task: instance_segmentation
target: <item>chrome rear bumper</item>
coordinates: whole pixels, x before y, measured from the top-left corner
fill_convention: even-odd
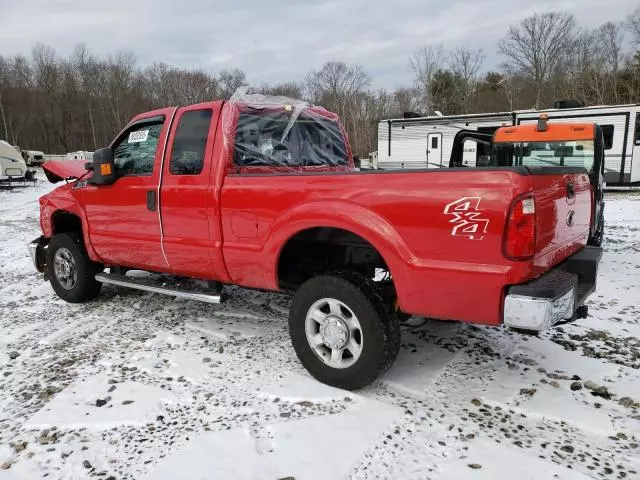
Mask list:
[[[46,269],[46,254],[48,246],[49,240],[43,236],[41,236],[36,239],[28,244],[28,249],[33,263],[36,270],[41,273],[44,273]]]
[[[585,247],[561,264],[537,278],[524,284],[509,287],[504,302],[503,321],[506,326],[523,330],[540,331],[548,328],[558,323],[574,319],[578,309],[595,289],[599,262],[602,255],[602,249],[598,247]]]
[[[504,306],[504,324],[513,328],[528,330],[539,331],[549,328],[559,322],[572,319],[576,306],[576,293],[575,288],[571,287],[567,292],[554,299],[540,298],[521,295],[507,295]]]

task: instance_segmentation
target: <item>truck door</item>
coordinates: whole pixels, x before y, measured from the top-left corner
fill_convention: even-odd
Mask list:
[[[214,259],[221,256],[220,212],[215,177],[217,172],[212,162],[215,133],[219,118],[221,103],[217,102],[181,108],[177,111],[170,134],[167,152],[164,164],[160,192],[160,203],[162,226],[162,246],[171,271],[185,275],[214,280],[220,279],[220,272],[216,272],[214,265],[218,264]]]
[[[427,140],[427,164],[428,168],[438,168],[442,167],[442,133],[429,133]]]
[[[169,123],[174,109],[166,109],[153,112],[152,117],[138,118],[121,133],[112,144],[117,180],[111,185],[88,185],[82,189],[83,202],[89,229],[90,240],[96,252],[104,262],[115,265],[136,267],[151,270],[164,271],[168,268],[161,250],[160,220],[157,208],[157,192],[160,176],[160,167]]]

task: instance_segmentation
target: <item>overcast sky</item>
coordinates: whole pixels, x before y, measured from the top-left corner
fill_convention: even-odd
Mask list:
[[[441,43],[447,48],[463,45],[483,48],[487,57],[483,70],[495,69],[501,60],[496,51],[496,43],[505,33],[509,25],[538,11],[561,10],[573,13],[582,26],[593,27],[607,21],[620,21],[638,5],[637,0],[390,0],[237,0],[233,1],[201,0],[0,0],[0,55],[27,54],[38,41],[47,44],[63,55],[70,53],[77,42],[84,42],[95,54],[106,55],[120,49],[129,49],[135,53],[141,66],[161,61],[184,67],[199,67],[211,72],[237,67],[243,69],[252,83],[301,80],[310,69],[318,68],[327,60],[340,60],[361,64],[373,79],[373,86],[390,88],[411,83],[412,76],[407,69],[408,56],[426,43]]]

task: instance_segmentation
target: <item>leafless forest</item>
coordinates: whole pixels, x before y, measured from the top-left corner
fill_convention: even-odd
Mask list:
[[[401,115],[405,111],[451,114],[551,107],[556,99],[580,100],[586,105],[616,103],[640,103],[640,11],[639,7],[620,23],[609,22],[593,30],[582,28],[571,14],[547,13],[529,17],[510,27],[496,46],[503,62],[498,71],[487,71],[484,52],[470,47],[447,48],[441,45],[427,45],[414,52],[408,52],[407,67],[414,75],[414,85],[392,91],[372,89],[370,76],[360,65],[331,61],[306,74],[304,81],[257,86],[262,92],[303,98],[339,113],[345,123],[355,152],[363,156],[376,148],[378,119]],[[23,148],[42,150],[48,153],[63,153],[76,150],[91,150],[106,145],[135,113],[161,106],[191,103],[229,97],[237,87],[252,82],[241,69],[226,70],[214,74],[200,70],[185,70],[162,63],[140,67],[133,52],[118,52],[100,59],[80,43],[69,57],[61,57],[47,45],[39,45],[27,56],[0,57],[0,138]]]

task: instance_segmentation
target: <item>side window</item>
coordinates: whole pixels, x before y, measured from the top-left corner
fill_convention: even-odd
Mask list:
[[[213,113],[211,109],[204,109],[185,112],[180,118],[174,139],[172,152],[170,162],[169,170],[171,175],[196,175],[200,174],[203,168],[205,149],[210,125]]]
[[[636,145],[640,146],[640,113],[636,113],[635,128],[635,134],[634,141],[635,145]]]
[[[607,150],[611,149],[613,145],[614,125],[601,125],[601,127],[603,134],[604,142],[604,146],[605,150]]]
[[[128,176],[138,176],[151,175],[153,170],[158,141],[163,126],[164,120],[160,120],[154,122],[144,123],[135,125],[129,130],[124,135],[113,148],[115,169],[117,177]]]

